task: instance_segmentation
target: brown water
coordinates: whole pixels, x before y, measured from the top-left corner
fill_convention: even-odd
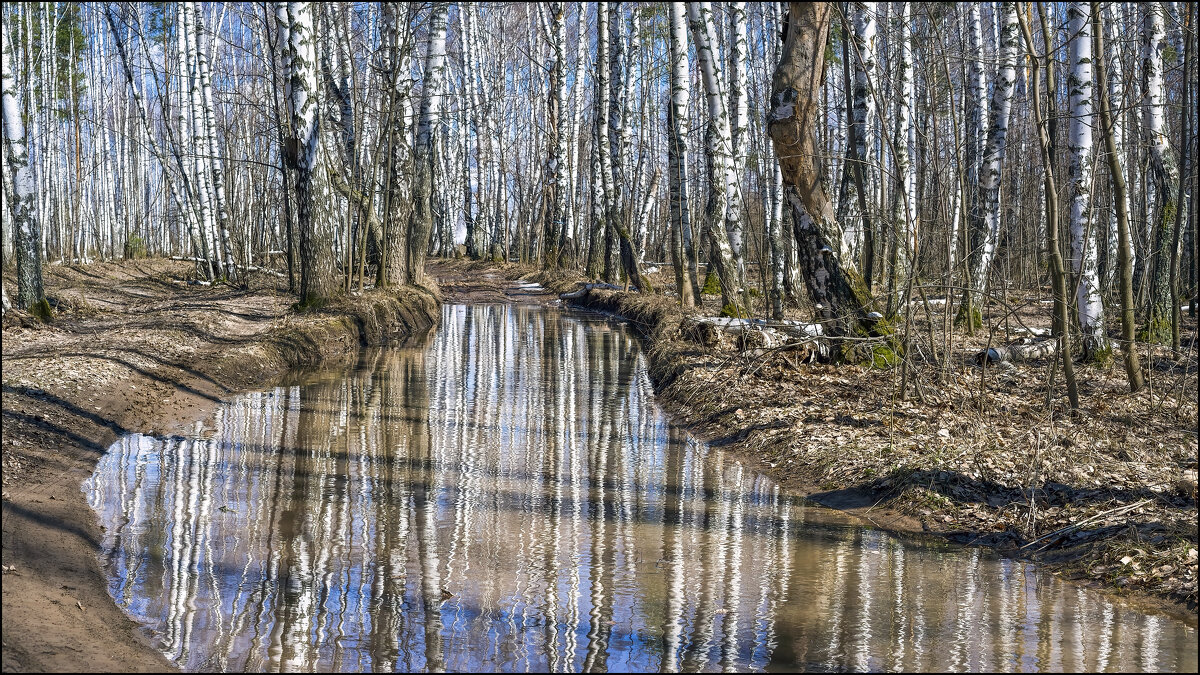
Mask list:
[[[1143,614],[1035,573],[1031,567],[969,549],[907,545],[833,512],[781,495],[775,484],[669,423],[654,402],[639,344],[622,328],[598,319],[518,306],[447,306],[440,330],[423,346],[366,351],[355,368],[306,374],[292,385],[237,398],[216,411],[215,427],[168,440],[132,435],[113,445],[84,487],[106,530],[103,559],[115,601],[148,626],[168,656],[189,670],[713,671],[718,670],[1197,670],[1197,631],[1168,617]]]

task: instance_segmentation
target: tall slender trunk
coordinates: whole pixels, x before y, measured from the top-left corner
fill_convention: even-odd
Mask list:
[[[1101,128],[1106,148],[1106,154],[1113,190],[1118,242],[1117,249],[1120,293],[1121,325],[1125,368],[1130,391],[1137,392],[1143,387],[1143,379],[1135,339],[1135,324],[1129,227],[1129,214],[1126,183],[1120,161],[1110,99],[1110,89],[1107,82],[1106,58],[1096,60],[1097,68],[1097,80],[1099,84]],[[1104,55],[1105,33],[1099,2],[1092,2],[1094,54]]]
[[[668,111],[668,124],[670,137],[668,163],[672,226],[678,231],[681,273],[678,280],[680,299],[684,307],[692,307],[700,303],[697,255],[691,224],[687,165],[689,124],[688,115],[690,92],[687,34],[685,10],[681,3],[669,3],[670,17],[671,101]]]
[[[706,213],[705,232],[711,243],[711,256],[722,286],[722,303],[727,313],[743,317],[749,307],[742,301],[736,261],[726,228],[726,219],[728,211],[728,182],[731,174],[730,125],[720,59],[717,55],[715,33],[710,2],[689,2],[688,7],[691,31],[695,40],[707,96],[709,119],[706,134],[710,189]]]
[[[983,213],[983,229],[979,255],[972,274],[972,287],[980,294],[985,293],[990,269],[998,244],[1003,210],[1001,194],[1002,174],[1005,156],[1009,121],[1016,81],[1016,63],[1018,47],[1018,31],[1016,13],[1016,3],[1005,2],[1001,4],[1000,55],[999,67],[994,80],[990,127],[983,157],[980,179],[980,200]]]
[[[1146,330],[1146,339],[1164,343],[1170,340],[1172,315],[1169,270],[1171,259],[1178,254],[1172,248],[1177,210],[1184,205],[1177,202],[1179,190],[1179,167],[1167,137],[1165,106],[1166,91],[1164,83],[1163,54],[1167,42],[1163,24],[1162,3],[1152,2],[1145,6],[1145,22],[1143,36],[1143,127],[1150,153],[1150,174],[1157,200],[1154,206],[1151,253],[1149,262],[1149,309]]]
[[[1091,221],[1091,191],[1094,113],[1093,108],[1092,51],[1090,5],[1087,1],[1069,4],[1067,12],[1069,33],[1072,37],[1069,46],[1070,69],[1067,83],[1070,113],[1068,149],[1069,154],[1068,177],[1070,206],[1071,268],[1077,279],[1076,298],[1078,319],[1085,357],[1089,359],[1103,359],[1108,351],[1097,267],[1096,238]]]
[[[2,71],[0,75],[0,110],[3,116],[5,182],[11,181],[11,192],[7,185],[4,193],[12,198],[6,200],[14,228],[14,255],[17,267],[17,306],[30,311],[44,320],[50,317],[50,309],[45,298],[41,266],[41,230],[37,217],[35,201],[36,186],[33,172],[29,165],[28,147],[15,78],[12,69],[12,52],[9,33],[6,29],[3,36]]]
[[[414,166],[413,215],[408,234],[407,253],[407,282],[419,286],[425,283],[424,263],[433,221],[432,208],[433,173],[436,162],[434,136],[440,115],[441,101],[446,80],[446,38],[449,3],[435,1],[431,11],[420,114],[414,145]]]

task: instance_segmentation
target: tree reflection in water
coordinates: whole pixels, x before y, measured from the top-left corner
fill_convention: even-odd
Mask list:
[[[1037,578],[1030,568],[969,550],[913,548],[833,513],[781,496],[774,484],[671,425],[655,405],[639,346],[625,330],[600,320],[517,306],[447,306],[440,330],[425,345],[367,351],[354,369],[316,372],[272,391],[241,396],[218,409],[211,426],[184,438],[126,437],[113,446],[84,487],[106,530],[103,558],[117,602],[153,628],[167,654],[186,670],[660,670],[773,669],[940,670],[1189,670],[1196,668],[1196,631],[1174,620],[1136,613],[1077,588]]]

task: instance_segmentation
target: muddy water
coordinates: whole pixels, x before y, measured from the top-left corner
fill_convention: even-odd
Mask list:
[[[772,670],[1197,670],[1197,632],[1180,622],[1119,607],[1092,593],[1042,577],[1026,566],[965,549],[915,547],[779,493],[774,484],[670,424],[654,403],[639,346],[623,328],[602,321],[518,306],[447,306],[441,329],[423,345],[365,352],[354,368],[305,374],[291,385],[238,398],[217,410],[214,427],[167,439],[130,435],[113,446],[84,487],[106,530],[103,559],[116,602],[147,625],[169,657],[189,670]]]

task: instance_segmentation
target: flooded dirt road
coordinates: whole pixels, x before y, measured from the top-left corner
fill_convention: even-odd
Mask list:
[[[1197,670],[1196,631],[1181,621],[1136,611],[976,549],[907,544],[841,514],[783,495],[773,483],[671,424],[654,402],[639,343],[625,329],[599,318],[521,305],[446,305],[440,329],[423,344],[365,351],[354,368],[308,372],[273,390],[240,396],[220,407],[211,422],[167,439],[128,434],[110,448],[83,489],[105,528],[103,562],[116,603],[146,625],[167,657],[188,670],[896,670]]]

